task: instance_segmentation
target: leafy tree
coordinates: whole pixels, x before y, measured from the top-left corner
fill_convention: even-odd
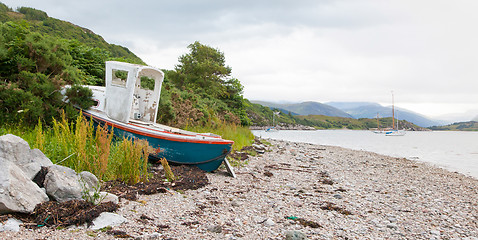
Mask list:
[[[201,102],[208,102],[201,112],[213,112],[217,113],[219,118],[231,122],[235,122],[247,125],[250,123],[245,110],[244,100],[242,95],[243,91],[243,87],[238,79],[231,77],[232,68],[225,65],[225,60],[224,53],[207,45],[203,45],[197,41],[188,46],[190,53],[183,55],[179,57],[179,64],[175,66],[175,70],[168,73],[168,78],[170,82],[168,86],[177,88],[181,91],[187,91],[196,95],[202,99],[195,101],[199,106]]]

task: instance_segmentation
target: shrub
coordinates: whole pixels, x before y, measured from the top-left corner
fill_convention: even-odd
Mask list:
[[[26,19],[31,20],[37,20],[42,21],[48,19],[48,17],[47,13],[33,8],[27,7],[21,7],[17,9],[18,11],[19,12],[25,15]]]
[[[67,89],[66,94],[67,98],[71,104],[76,105],[82,109],[88,109],[95,104],[92,98],[93,94],[92,90],[87,87],[85,87],[77,85],[73,85],[72,87]]]

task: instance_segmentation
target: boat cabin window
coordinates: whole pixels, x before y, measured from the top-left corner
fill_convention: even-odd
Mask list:
[[[126,84],[128,75],[128,71],[113,69],[112,78],[112,85],[123,87],[127,88],[126,87]]]
[[[145,76],[141,76],[140,79],[141,84],[140,85],[142,89],[149,90],[154,90],[155,84],[155,80],[156,79]]]

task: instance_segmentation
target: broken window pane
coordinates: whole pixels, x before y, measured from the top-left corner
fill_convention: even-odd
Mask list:
[[[141,88],[143,89],[150,90],[154,90],[155,84],[155,80],[156,79],[145,76],[141,76],[140,80],[141,82]]]
[[[112,84],[117,86],[126,87],[126,84],[128,75],[128,71],[113,69],[112,80]]]

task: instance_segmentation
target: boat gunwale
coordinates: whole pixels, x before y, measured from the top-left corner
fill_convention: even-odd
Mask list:
[[[144,136],[150,137],[179,142],[195,143],[206,144],[211,144],[226,145],[230,144],[233,145],[234,141],[202,135],[198,133],[197,135],[191,135],[176,133],[146,128],[138,125],[121,123],[113,120],[108,120],[102,117],[98,116],[94,114],[89,111],[83,111],[83,114],[88,115],[88,116],[104,122],[106,124],[113,127],[118,128],[125,131]],[[208,140],[192,139],[188,139],[188,137],[194,137],[198,135],[203,137],[212,138]],[[164,134],[159,134],[149,133],[145,131],[154,131],[160,133]],[[136,128],[128,127],[128,125],[134,126]],[[141,130],[141,128],[147,130]],[[178,136],[176,137],[170,137],[172,136]]]

